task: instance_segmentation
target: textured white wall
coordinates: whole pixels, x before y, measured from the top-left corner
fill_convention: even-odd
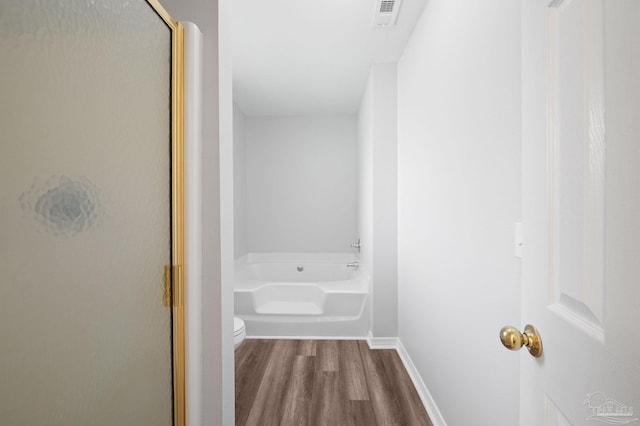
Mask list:
[[[371,298],[371,333],[373,337],[397,337],[397,101],[396,63],[379,63],[372,66],[358,116],[358,226],[362,246],[360,259],[363,264],[372,274]]]
[[[246,207],[246,153],[245,130],[245,116],[238,106],[234,104],[233,113],[233,160],[234,168],[233,172],[234,176],[233,188],[234,204],[234,254],[235,258],[240,257],[247,253],[246,236],[246,220],[247,216]]]
[[[334,116],[330,117],[246,117],[245,124],[247,191],[247,251],[252,252],[344,252],[350,250],[350,244],[356,239],[356,157],[357,129],[355,116]]]
[[[398,206],[399,336],[448,424],[452,426],[478,424],[511,426],[518,424],[519,358],[526,355],[505,351],[497,338],[500,327],[507,324],[520,325],[520,265],[514,254],[514,224],[520,218],[520,3],[509,0],[429,0],[398,65]]]

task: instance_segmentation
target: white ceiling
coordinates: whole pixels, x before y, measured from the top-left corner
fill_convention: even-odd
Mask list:
[[[391,28],[374,28],[372,24],[376,1],[371,0],[233,0],[233,48],[234,100],[244,113],[251,116],[271,116],[353,114],[357,112],[372,62],[397,61],[427,0],[402,0],[396,26]]]

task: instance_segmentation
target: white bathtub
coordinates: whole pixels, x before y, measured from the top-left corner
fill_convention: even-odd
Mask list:
[[[348,268],[346,264],[355,261],[354,254],[316,254],[251,253],[236,261],[234,294],[235,298],[235,315],[245,320],[248,337],[365,337],[368,329],[367,303],[370,284],[369,274],[361,268]]]

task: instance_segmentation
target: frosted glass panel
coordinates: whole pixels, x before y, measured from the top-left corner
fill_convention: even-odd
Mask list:
[[[170,309],[162,305],[162,266],[170,263],[170,131],[171,31],[144,0],[67,0],[61,1],[19,0],[0,2],[0,298],[0,423],[8,425],[168,425],[172,423],[171,326]]]

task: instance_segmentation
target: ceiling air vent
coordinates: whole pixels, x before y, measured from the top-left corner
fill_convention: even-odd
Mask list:
[[[396,22],[398,11],[400,6],[401,0],[376,0],[376,7],[374,15],[374,20],[373,25],[376,27],[387,27],[394,26]]]

